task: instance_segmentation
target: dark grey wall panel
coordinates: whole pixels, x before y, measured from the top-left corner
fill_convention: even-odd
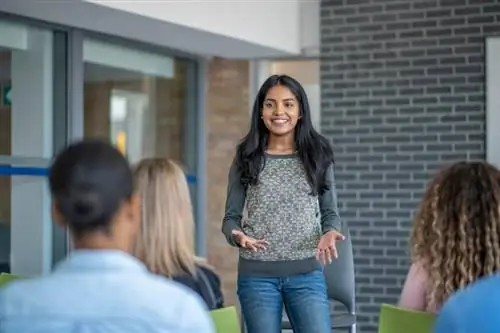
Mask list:
[[[362,332],[376,332],[380,302],[396,303],[409,263],[408,237],[413,215],[428,180],[438,169],[450,162],[465,159],[485,159],[485,36],[500,35],[500,3],[492,0],[423,0],[403,1],[379,0],[324,0],[321,5],[321,36],[322,132],[332,139],[336,152],[338,189],[343,217],[351,229],[355,248],[360,326]]]

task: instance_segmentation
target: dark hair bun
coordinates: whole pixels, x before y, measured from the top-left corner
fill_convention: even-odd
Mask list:
[[[75,190],[67,196],[60,197],[58,200],[58,205],[61,212],[67,219],[71,221],[75,229],[78,229],[78,225],[83,227],[91,225],[97,221],[101,221],[105,216],[103,209],[102,200],[98,194],[87,191]]]

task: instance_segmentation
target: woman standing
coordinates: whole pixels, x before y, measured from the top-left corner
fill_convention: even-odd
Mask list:
[[[261,87],[255,100],[249,132],[238,146],[236,156],[230,170],[225,214],[222,230],[231,245],[240,247],[238,275],[238,295],[249,333],[280,333],[283,304],[295,333],[325,333],[331,331],[330,308],[322,269],[318,259],[327,264],[337,257],[335,242],[344,239],[340,232],[341,222],[338,212],[333,166],[333,153],[328,141],[313,128],[307,95],[298,81],[286,75],[275,75],[268,78]],[[242,224],[242,216],[246,205],[248,217]]]

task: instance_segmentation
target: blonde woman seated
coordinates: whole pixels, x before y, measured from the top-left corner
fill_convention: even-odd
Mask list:
[[[400,306],[421,311],[438,312],[445,301],[458,290],[483,277],[497,272],[500,268],[500,171],[494,167],[484,162],[459,162],[439,172],[427,189],[415,220],[411,239],[413,264],[410,269],[401,295]]]
[[[189,190],[185,175],[179,166],[174,162],[166,159],[154,158],[142,160],[135,169],[134,174],[138,193],[142,200],[142,224],[135,250],[136,257],[143,261],[151,272],[170,278],[192,289],[202,297],[210,310],[223,307],[223,298],[220,286],[220,279],[203,261],[195,256],[194,249],[194,223],[192,207]]]

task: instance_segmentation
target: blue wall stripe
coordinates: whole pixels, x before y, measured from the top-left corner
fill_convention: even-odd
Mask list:
[[[48,168],[38,167],[15,167],[2,165],[1,167],[0,165],[0,175],[3,176],[48,176],[48,172],[49,170]]]
[[[41,167],[15,167],[7,165],[0,165],[0,176],[39,176],[37,177],[44,176],[48,176],[49,169]],[[192,175],[186,175],[188,183],[196,183],[196,177]]]

